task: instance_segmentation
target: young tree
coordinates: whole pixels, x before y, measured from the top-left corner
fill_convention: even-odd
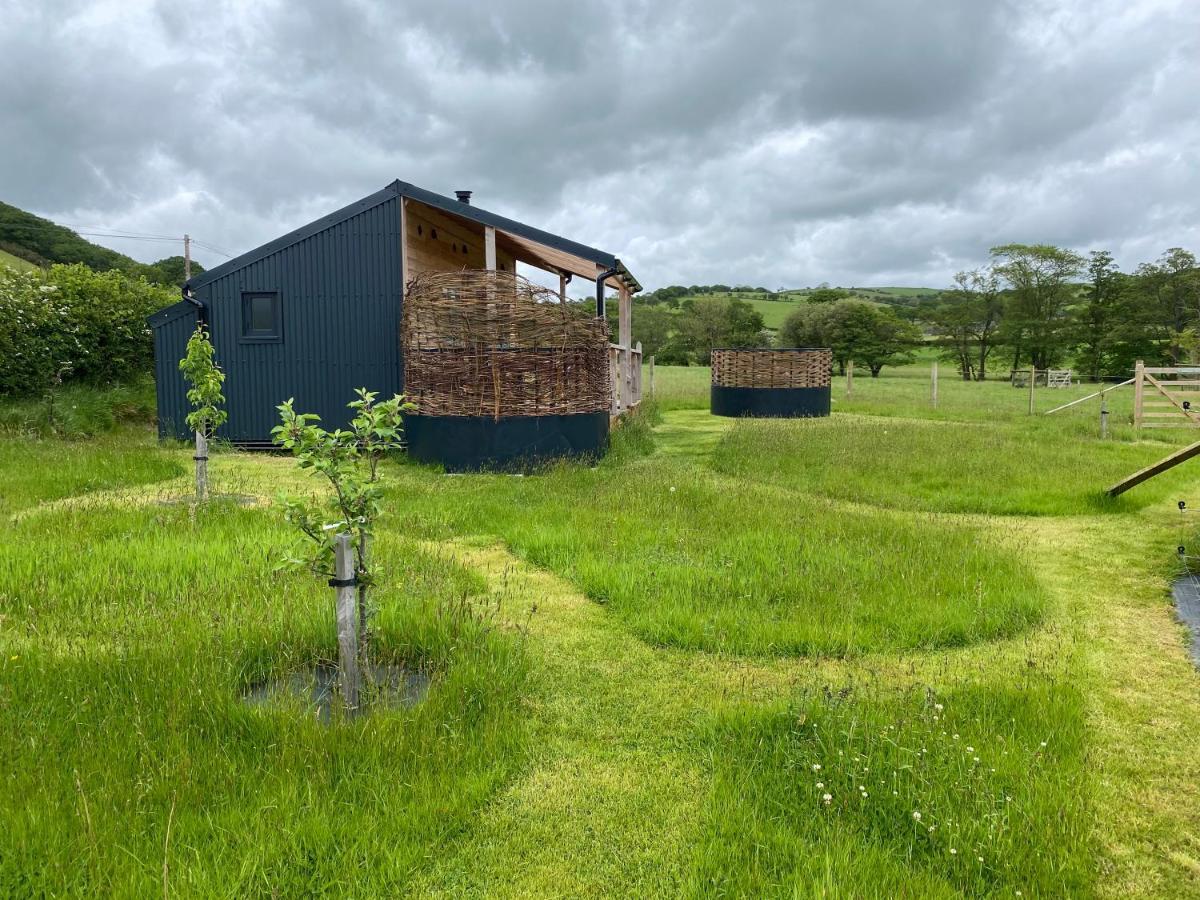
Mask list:
[[[282,497],[285,517],[307,539],[309,552],[303,562],[317,575],[333,577],[335,544],[339,534],[349,533],[354,556],[354,576],[358,593],[357,642],[361,662],[365,664],[369,643],[371,610],[367,590],[378,580],[370,555],[370,544],[382,506],[380,463],[387,454],[403,448],[403,413],[416,408],[401,395],[376,403],[377,394],[361,388],[356,391],[357,399],[347,405],[354,411],[348,430],[327,431],[318,425],[319,415],[295,412],[293,398],[278,406],[282,423],[272,430],[274,443],[292,452],[302,469],[327,480],[333,492],[326,503],[313,505],[295,498]]]
[[[1071,281],[1083,267],[1084,259],[1074,252],[1049,245],[1010,244],[992,248],[990,252],[995,261],[994,272],[1010,284],[1011,293],[1004,312],[1010,331],[1010,341],[1015,347],[1013,367],[1017,368],[1022,350],[1027,350],[1034,368],[1046,368],[1058,359],[1068,343],[1068,308],[1073,298],[1074,288]]]
[[[205,502],[208,492],[207,466],[208,450],[208,438],[227,418],[227,414],[222,407],[225,399],[222,392],[225,375],[214,362],[215,351],[203,323],[198,323],[188,342],[185,355],[178,366],[191,386],[187,392],[187,397],[193,408],[186,418],[187,425],[195,432],[195,477],[197,502]]]

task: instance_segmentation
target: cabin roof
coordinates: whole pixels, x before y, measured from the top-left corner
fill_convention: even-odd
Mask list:
[[[457,199],[444,196],[409,183],[396,180],[379,191],[189,279],[184,286],[194,289],[214,281],[324,230],[338,223],[397,197],[410,199],[454,216],[494,228],[519,240],[527,241],[544,248],[594,264],[600,269],[616,269],[615,276],[633,292],[641,291],[640,284],[619,258],[612,254],[519,222]]]

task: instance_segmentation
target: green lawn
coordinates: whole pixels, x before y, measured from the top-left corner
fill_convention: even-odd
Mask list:
[[[190,449],[157,447],[147,427],[76,428],[102,437],[66,440],[14,424],[39,408],[0,405],[0,509],[9,531],[0,547],[0,895],[383,896],[1025,896],[1200,896],[1200,682],[1165,592],[1176,544],[1195,538],[1174,501],[1200,500],[1200,464],[1137,488],[1116,504],[1097,500],[1107,482],[1189,440],[1187,432],[1135,443],[1121,391],[1111,398],[1113,438],[1098,440],[1095,400],[1056,416],[1028,416],[1026,392],[943,378],[934,409],[925,364],[834,385],[834,415],[825,421],[739,422],[708,415],[708,369],[656,369],[657,412],[623,424],[599,467],[560,465],[531,476],[447,476],[427,466],[388,464],[388,504],[375,550],[384,567],[374,652],[433,674],[426,702],[325,725],[299,707],[250,707],[240,697],[251,683],[333,657],[331,590],[306,573],[277,567],[293,542],[270,499],[281,490],[317,490],[286,457],[219,452],[210,465],[215,492],[258,499],[190,507]],[[1089,391],[1083,388],[1035,394],[1039,411]],[[84,396],[79,421],[103,421],[110,404]]]

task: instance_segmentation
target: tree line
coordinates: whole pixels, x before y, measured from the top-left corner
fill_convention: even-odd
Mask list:
[[[1195,255],[1181,248],[1170,248],[1156,260],[1139,265],[1131,272],[1121,272],[1109,251],[1092,251],[1085,255],[1050,245],[1010,244],[992,248],[988,265],[956,274],[953,287],[935,300],[918,306],[913,313],[966,380],[984,380],[990,364],[1010,369],[1072,367],[1082,376],[1093,380],[1129,373],[1137,359],[1179,365],[1200,359],[1200,272]]]
[[[1192,252],[1174,247],[1130,272],[1121,272],[1109,251],[1078,252],[1046,244],[1008,244],[992,248],[986,265],[957,273],[951,287],[906,305],[875,303],[838,287],[810,291],[774,335],[765,328],[762,315],[748,302],[713,289],[719,286],[662,288],[640,299],[633,320],[633,339],[664,365],[706,364],[714,347],[820,346],[832,348],[839,372],[851,358],[876,376],[884,366],[909,362],[918,348],[933,347],[953,363],[964,380],[984,380],[990,370],[1069,367],[1088,379],[1128,374],[1137,359],[1176,365],[1200,362],[1200,268]],[[609,308],[610,324],[616,333],[615,309]]]

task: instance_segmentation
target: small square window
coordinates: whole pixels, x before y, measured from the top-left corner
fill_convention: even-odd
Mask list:
[[[282,338],[282,320],[280,296],[277,292],[243,292],[242,297],[242,341],[247,342],[280,342]]]

